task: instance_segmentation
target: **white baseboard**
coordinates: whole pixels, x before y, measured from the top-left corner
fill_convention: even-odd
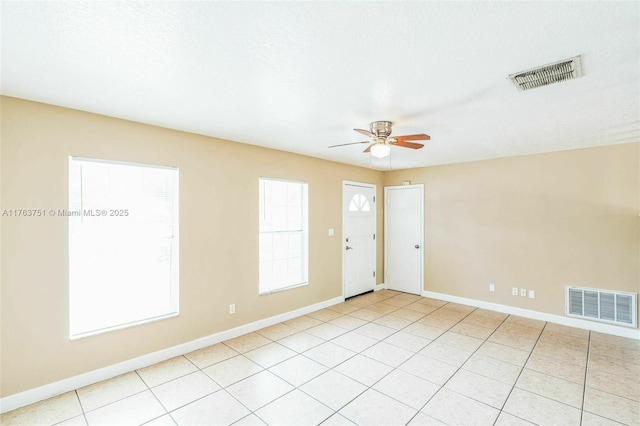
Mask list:
[[[374,292],[377,291],[381,290],[386,289],[386,284],[384,283],[380,283],[382,284],[377,284],[374,289]]]
[[[345,298],[341,296],[335,298],[250,323],[165,349],[65,379],[12,395],[0,399],[0,414],[9,411],[70,391],[92,384],[178,356],[251,332],[321,309],[343,302]]]
[[[573,318],[530,310],[499,304],[445,294],[427,291],[423,291],[422,296],[477,307],[538,320],[599,332],[624,337],[640,340],[640,330],[612,325],[599,323]]]

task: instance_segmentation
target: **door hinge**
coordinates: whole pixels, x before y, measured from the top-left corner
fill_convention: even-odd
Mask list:
[[[373,271],[373,277],[377,276],[376,275],[375,271]]]
[[[374,241],[376,239],[376,235],[374,232],[373,237]]]
[[[375,204],[376,200],[376,196],[373,196],[373,201]]]

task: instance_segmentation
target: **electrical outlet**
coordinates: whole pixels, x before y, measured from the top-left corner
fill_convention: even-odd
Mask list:
[[[230,304],[229,307],[229,314],[235,314],[236,307],[235,304]]]
[[[528,297],[534,299],[535,297],[535,291],[533,290],[529,290],[528,295]]]
[[[491,283],[489,285],[489,291],[491,292],[495,292],[495,284]]]
[[[521,288],[520,291],[520,296],[525,297],[527,296],[527,290],[523,288]]]
[[[518,294],[518,288],[514,287],[512,289],[512,294],[513,296],[517,296]]]

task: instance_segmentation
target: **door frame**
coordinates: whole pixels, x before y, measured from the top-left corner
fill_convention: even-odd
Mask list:
[[[373,220],[374,218],[374,232],[376,235],[376,243],[374,244],[373,257],[373,264],[377,273],[377,238],[378,238],[377,231],[377,188],[376,184],[344,180],[342,182],[342,228],[340,244],[342,267],[342,297],[345,298],[345,258],[346,250],[344,250],[345,240],[346,237],[345,232],[346,214],[348,205],[345,205],[344,196],[346,185],[354,186],[358,186],[373,189],[374,193]],[[376,279],[374,280],[374,284],[371,290],[376,290],[377,274],[376,272]]]
[[[422,296],[425,291],[424,284],[424,259],[425,255],[424,240],[424,228],[425,224],[424,207],[424,184],[412,184],[410,185],[386,186],[384,188],[384,260],[385,288],[388,288],[387,278],[388,264],[388,238],[386,238],[388,232],[387,221],[387,204],[388,198],[387,196],[388,190],[398,190],[414,188],[420,188],[421,201],[420,206],[420,216],[422,219],[420,222],[419,244],[421,249],[420,264],[420,290],[418,295]]]

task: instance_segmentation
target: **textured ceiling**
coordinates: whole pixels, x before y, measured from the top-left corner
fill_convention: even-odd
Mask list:
[[[421,151],[392,147],[391,166],[395,169],[640,141],[640,2],[170,2],[1,2],[1,93],[7,95],[141,122],[368,167],[371,156],[361,153],[366,144],[328,149],[330,145],[364,140],[353,128],[367,128],[372,120],[392,120],[395,135],[427,132],[432,138]],[[583,78],[520,93],[507,78],[509,74],[577,55],[583,55]],[[371,159],[374,168],[388,169],[389,159]]]

